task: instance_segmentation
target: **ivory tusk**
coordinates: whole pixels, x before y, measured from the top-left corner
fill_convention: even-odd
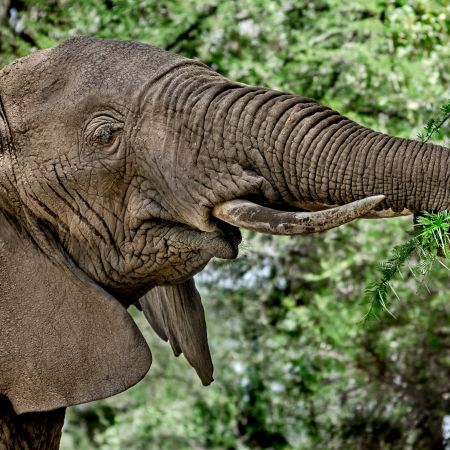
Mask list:
[[[228,201],[214,207],[212,215],[217,218],[232,225],[254,231],[277,235],[297,235],[321,232],[342,225],[367,214],[377,205],[384,200],[385,195],[377,195],[349,203],[335,208],[313,212],[284,212],[262,206],[246,200],[239,199]]]
[[[378,211],[371,211],[360,218],[371,219],[391,218],[395,217],[408,216],[413,214],[413,212],[405,208],[401,211],[395,211],[391,208]],[[319,211],[338,207],[338,205],[323,204],[323,203],[308,201],[296,201],[289,204],[293,206],[307,211]]]
[[[413,212],[405,208],[401,211],[397,212],[390,209],[378,211],[371,211],[362,218],[373,219],[391,218],[396,217],[403,217],[408,216],[413,214]]]

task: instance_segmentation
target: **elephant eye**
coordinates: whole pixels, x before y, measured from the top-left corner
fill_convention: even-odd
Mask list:
[[[104,145],[108,144],[112,141],[113,137],[113,130],[111,124],[107,124],[100,126],[94,131],[93,135],[93,139],[96,143]]]
[[[94,118],[86,127],[85,135],[88,146],[92,148],[103,147],[109,146],[114,143],[119,131],[123,128],[123,123],[109,116],[102,116]]]

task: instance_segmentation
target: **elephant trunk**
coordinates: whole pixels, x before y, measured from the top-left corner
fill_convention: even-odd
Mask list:
[[[259,174],[275,189],[283,203],[309,205],[315,210],[327,205],[343,205],[375,195],[384,195],[385,199],[376,208],[380,210],[390,210],[395,214],[403,211],[418,212],[425,210],[442,210],[450,207],[450,151],[441,146],[390,136],[359,125],[334,111],[312,100],[268,90],[253,89],[243,97],[233,102],[223,123],[224,153],[230,155],[232,146],[241,153],[236,157],[245,168]],[[236,91],[229,96],[238,96]]]
[[[288,185],[289,191],[303,205],[342,205],[360,199],[376,195],[385,195],[385,200],[378,205],[377,209],[396,215],[406,212],[416,213],[425,210],[438,210],[447,209],[450,205],[449,187],[450,167],[450,153],[448,149],[435,145],[386,135],[361,126],[331,111],[325,110],[300,123],[293,134],[298,143],[293,150],[286,149],[290,163],[284,164],[287,175],[291,181]]]
[[[178,89],[176,104],[171,107],[183,124],[182,140],[191,146],[191,157],[195,165],[218,179],[211,181],[226,187],[212,190],[219,193],[219,203],[240,198],[255,199],[258,203],[298,206],[311,211],[353,204],[349,220],[355,218],[355,211],[361,216],[367,215],[371,208],[384,212],[379,216],[392,216],[429,210],[442,210],[450,207],[450,150],[440,146],[386,135],[362,126],[311,99],[263,88],[256,88],[232,82],[202,66],[190,66],[190,77],[181,70],[171,74],[172,94]],[[255,213],[260,219],[264,214],[240,203],[224,208],[214,208],[213,215],[238,226],[242,221],[225,220],[238,210],[241,216]],[[308,222],[317,218],[310,216],[300,216]],[[368,203],[356,203],[368,198]]]

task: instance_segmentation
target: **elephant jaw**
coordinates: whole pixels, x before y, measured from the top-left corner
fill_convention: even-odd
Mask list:
[[[299,235],[320,232],[342,225],[360,217],[364,217],[373,213],[374,208],[385,199],[385,195],[377,195],[332,208],[310,212],[293,212],[281,211],[262,206],[246,200],[238,199],[228,201],[214,207],[212,211],[213,216],[227,223],[237,227],[242,227],[254,231],[277,235]]]

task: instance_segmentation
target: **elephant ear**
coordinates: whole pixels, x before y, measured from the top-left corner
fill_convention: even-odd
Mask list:
[[[8,397],[17,413],[46,411],[107,397],[123,391],[140,380],[150,368],[151,354],[144,339],[124,307],[115,299],[70,263],[66,257],[57,258],[58,262],[50,259],[12,217],[8,216],[0,210],[0,393]],[[62,252],[55,244],[54,253]],[[68,262],[60,264],[59,260]]]
[[[160,338],[169,342],[175,355],[179,356],[182,352],[190,364],[195,369],[203,384],[208,386],[213,380],[213,366],[208,343],[205,317],[200,295],[197,290],[193,278],[184,283],[171,286],[157,286],[144,296],[139,302],[146,318]]]

